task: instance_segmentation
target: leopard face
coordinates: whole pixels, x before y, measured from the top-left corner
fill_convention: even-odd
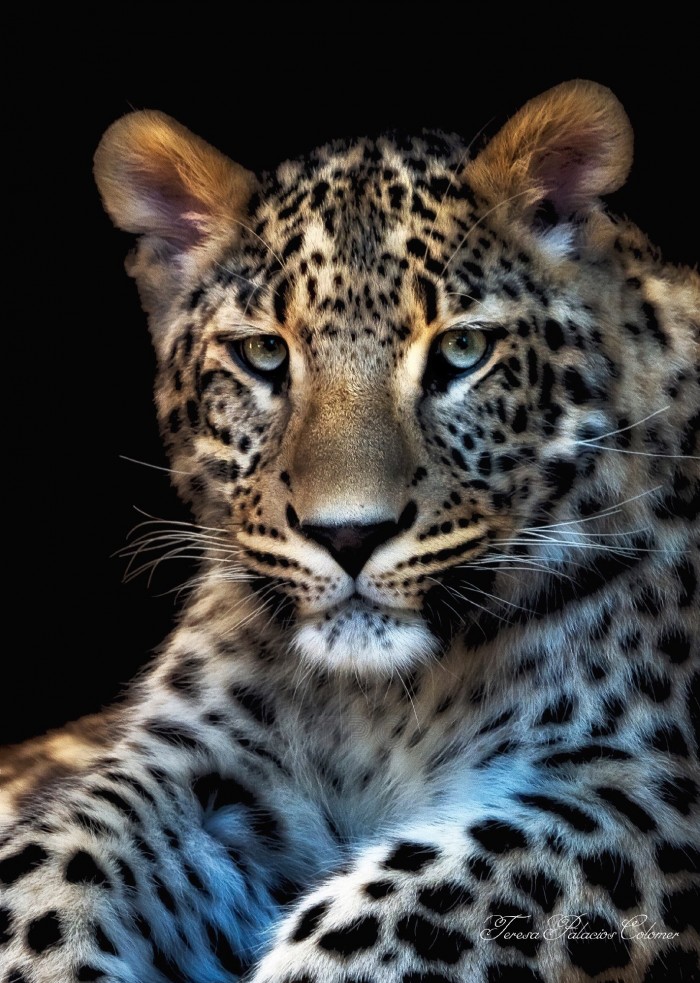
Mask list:
[[[132,114],[109,132],[97,157],[98,180],[108,209],[119,224],[144,235],[133,263],[159,357],[157,404],[177,487],[211,537],[210,561],[224,579],[242,580],[291,636],[300,658],[315,665],[353,671],[391,673],[437,655],[504,585],[497,582],[499,558],[519,552],[525,532],[580,518],[601,487],[621,498],[634,492],[634,468],[599,463],[598,438],[643,416],[644,360],[624,360],[626,334],[660,330],[648,300],[615,291],[615,226],[597,204],[597,195],[620,184],[629,166],[629,139],[614,98],[598,87],[578,83],[578,101],[604,100],[617,143],[600,152],[581,119],[546,137],[551,144],[518,180],[511,160],[512,127],[534,126],[525,109],[473,162],[459,139],[438,134],[329,145],[259,181],[159,114]],[[556,550],[540,538],[537,554],[557,563]]]

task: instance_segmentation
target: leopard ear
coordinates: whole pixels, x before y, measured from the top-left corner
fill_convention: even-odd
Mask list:
[[[632,163],[633,137],[630,122],[621,104],[609,89],[596,83],[583,80],[573,80],[557,86],[532,99],[510,119],[465,171],[465,177],[472,187],[490,201],[501,202],[510,209],[510,214],[520,214],[530,218],[549,207],[551,219],[556,222],[594,208],[598,197],[615,191],[624,183]]]
[[[105,208],[116,225],[125,231],[156,238],[176,252],[186,251],[226,231],[230,235],[256,185],[255,176],[229,159],[169,116],[155,111],[139,111],[127,115],[116,121],[104,134],[95,155],[95,177]]]

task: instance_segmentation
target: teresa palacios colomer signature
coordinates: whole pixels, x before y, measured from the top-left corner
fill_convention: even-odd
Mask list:
[[[512,915],[492,915],[487,920],[487,925],[480,933],[481,938],[488,941],[497,939],[518,941],[535,940],[552,941],[563,938],[576,941],[596,941],[607,940],[619,937],[628,941],[641,940],[670,940],[678,937],[680,932],[659,930],[654,923],[649,924],[649,917],[642,913],[622,921],[618,929],[602,928],[598,925],[592,928],[585,916],[564,914],[551,917],[548,921],[547,928],[541,931],[525,930],[519,920],[529,921],[529,916],[522,914]]]

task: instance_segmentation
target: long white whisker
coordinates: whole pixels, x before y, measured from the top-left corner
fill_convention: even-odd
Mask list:
[[[576,442],[585,444],[594,441],[598,441],[633,429],[662,413],[668,411],[671,407],[671,403],[654,411],[636,422],[614,430],[598,435],[593,438],[587,438]]]
[[[130,457],[126,455],[122,454],[118,455],[120,459],[152,469],[158,470],[170,474],[192,475],[196,472],[183,471],[166,467],[159,466]]]
[[[672,454],[649,452],[637,451],[613,447],[608,447],[586,441],[575,441],[576,445],[581,445],[598,450],[615,453],[653,458],[666,459],[689,460],[700,460],[700,456],[695,455]]]
[[[472,225],[462,238],[453,252],[443,266],[440,276],[444,276],[445,272],[468,238],[483,222],[490,214],[499,208],[504,206],[516,199],[530,193],[529,188],[528,190],[517,193],[499,202],[488,210],[476,221]]]

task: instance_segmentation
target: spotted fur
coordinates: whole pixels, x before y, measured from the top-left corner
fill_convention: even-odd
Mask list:
[[[111,715],[2,758],[8,816],[0,841],[0,963],[3,983],[105,980],[126,983],[254,981],[260,983],[556,983],[594,978],[632,983],[698,979],[698,456],[698,276],[666,265],[636,227],[607,214],[598,199],[622,185],[632,160],[629,122],[612,94],[591,82],[561,85],[531,102],[473,159],[461,139],[437,132],[331,144],[258,179],[160,113],[134,113],[113,125],[97,150],[95,176],[114,223],[141,237],[131,260],[160,364],[155,398],[175,484],[197,519],[191,529],[153,529],[139,545],[148,551],[163,534],[202,554],[202,567],[179,625],[152,666]],[[447,365],[441,345],[450,330],[483,344],[483,357],[461,375]],[[242,352],[244,340],[263,336],[289,356],[261,377]]]

